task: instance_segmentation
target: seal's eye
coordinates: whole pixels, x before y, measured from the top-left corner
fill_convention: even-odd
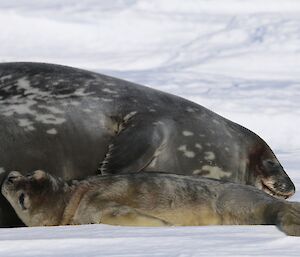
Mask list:
[[[25,197],[24,193],[21,193],[19,197],[19,203],[23,210],[26,210],[27,209],[24,204]]]
[[[269,168],[273,168],[276,167],[276,163],[271,160],[266,160],[263,162],[265,167]]]

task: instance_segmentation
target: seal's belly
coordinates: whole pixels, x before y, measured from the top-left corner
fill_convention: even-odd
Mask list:
[[[201,205],[196,207],[194,206],[184,206],[184,208],[178,209],[174,209],[158,211],[152,211],[147,210],[148,214],[160,219],[164,220],[174,225],[179,226],[191,226],[214,225],[221,225],[222,221],[220,217],[212,208],[207,205]]]

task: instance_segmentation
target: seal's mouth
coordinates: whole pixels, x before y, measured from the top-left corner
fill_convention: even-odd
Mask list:
[[[275,198],[282,199],[286,199],[290,197],[295,193],[294,190],[290,191],[285,191],[287,192],[281,191],[280,191],[274,187],[274,183],[265,179],[261,179],[261,182],[262,190],[268,194],[274,196]]]

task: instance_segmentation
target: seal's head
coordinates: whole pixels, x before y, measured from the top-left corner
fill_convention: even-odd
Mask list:
[[[61,195],[61,190],[60,181],[44,171],[38,170],[24,177],[20,172],[14,171],[10,172],[4,181],[2,187],[2,193],[10,203],[21,220],[28,226],[57,225],[60,217],[63,211],[63,205],[59,199],[59,195]]]
[[[282,198],[286,199],[292,196],[295,192],[295,187],[293,183],[289,177],[286,173],[281,165],[276,158],[262,158],[261,164],[256,166],[257,173],[259,174],[257,183],[259,183],[262,190],[269,194],[270,194],[277,198]]]
[[[295,192],[295,187],[293,183],[271,149],[263,140],[256,135],[253,134],[255,144],[251,146],[248,150],[249,152],[249,156],[247,172],[248,179],[246,179],[247,183],[256,187],[262,190],[266,193],[280,199],[286,199],[292,196]]]

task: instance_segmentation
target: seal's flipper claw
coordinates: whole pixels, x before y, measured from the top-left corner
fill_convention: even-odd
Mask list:
[[[111,174],[128,173],[137,172],[143,170],[152,161],[155,156],[157,149],[159,149],[163,141],[163,134],[155,122],[148,124],[135,123],[134,120],[127,123],[125,128],[123,128],[121,132],[117,134],[110,145],[109,145],[107,153],[99,169],[102,174]]]

